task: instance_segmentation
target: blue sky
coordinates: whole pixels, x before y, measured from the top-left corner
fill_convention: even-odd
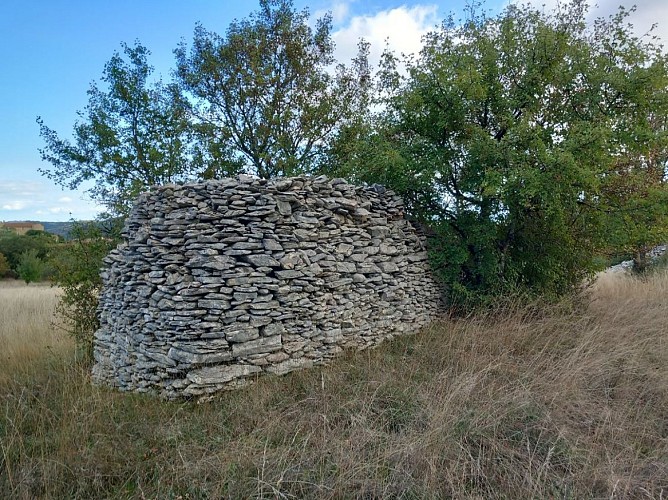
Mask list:
[[[259,6],[255,1],[185,0],[31,0],[4,0],[0,5],[0,221],[19,220],[58,221],[93,218],[99,210],[82,191],[62,190],[37,171],[50,165],[41,162],[38,150],[42,145],[36,120],[37,115],[62,137],[69,137],[78,111],[86,107],[89,84],[100,78],[104,65],[123,42],[132,43],[136,38],[152,51],[150,62],[166,81],[173,66],[173,50],[183,38],[189,44],[196,23],[200,22],[208,29],[223,34],[232,19],[245,17]],[[299,10],[307,5],[314,18],[327,11],[332,12],[339,60],[345,61],[353,56],[357,41],[362,35],[372,43],[372,49],[380,51],[386,38],[400,53],[418,50],[420,36],[437,24],[450,12],[460,13],[467,0],[414,1],[364,0],[293,0]],[[664,0],[637,0],[638,10],[635,19],[640,30],[646,29],[655,21],[668,20],[668,2]],[[599,13],[607,13],[626,0],[599,0]],[[486,3],[488,10],[498,11],[506,0],[491,0]],[[536,5],[554,4],[556,0],[536,0]]]

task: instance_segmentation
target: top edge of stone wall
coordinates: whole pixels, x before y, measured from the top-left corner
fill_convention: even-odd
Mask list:
[[[148,191],[141,194],[138,200],[152,194],[189,189],[214,189],[220,187],[257,187],[265,190],[281,192],[302,190],[306,185],[320,185],[330,187],[338,186],[347,190],[354,189],[356,193],[374,194],[385,197],[398,197],[395,192],[381,184],[376,183],[369,185],[359,185],[353,184],[342,178],[331,178],[325,175],[315,176],[303,176],[281,177],[266,179],[240,173],[239,176],[182,183],[169,183],[161,185],[151,186]]]

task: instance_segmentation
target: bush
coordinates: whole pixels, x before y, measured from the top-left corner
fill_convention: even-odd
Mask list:
[[[24,251],[20,254],[17,267],[17,272],[20,278],[24,280],[26,284],[40,280],[45,266],[43,261],[38,256],[37,250],[33,249]]]
[[[71,232],[73,240],[54,246],[51,263],[53,267],[53,282],[64,290],[56,309],[56,313],[60,320],[60,324],[75,340],[79,346],[92,357],[92,345],[93,335],[99,326],[97,315],[97,308],[101,283],[100,270],[103,265],[103,259],[116,244],[120,221],[112,221],[108,227],[95,223],[75,223]]]
[[[8,261],[6,257],[3,253],[0,253],[0,278],[3,278],[7,276],[10,271],[10,267]]]

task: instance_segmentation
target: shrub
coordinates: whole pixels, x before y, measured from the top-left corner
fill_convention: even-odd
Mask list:
[[[3,253],[0,253],[0,278],[6,277],[10,271],[10,267],[8,261],[6,257]]]
[[[24,280],[26,284],[40,280],[44,267],[44,263],[38,256],[37,250],[33,249],[25,251],[20,254],[17,267],[17,272],[20,278]]]
[[[73,240],[54,246],[52,261],[54,283],[62,288],[63,292],[56,308],[56,313],[60,320],[59,325],[67,331],[75,340],[79,347],[92,356],[92,345],[93,335],[99,326],[97,315],[98,298],[101,286],[100,270],[103,265],[102,260],[116,244],[119,225],[119,221],[112,221],[108,228],[96,223],[75,223],[71,232]]]

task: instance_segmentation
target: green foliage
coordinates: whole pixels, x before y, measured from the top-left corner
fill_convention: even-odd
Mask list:
[[[360,82],[358,74],[339,65],[334,76],[329,69],[334,62],[331,17],[326,16],[316,21],[314,29],[309,25],[307,9],[299,12],[294,9],[291,0],[260,0],[260,9],[247,19],[232,22],[224,37],[198,26],[195,31],[192,49],[188,55],[184,44],[176,50],[179,77],[184,87],[200,100],[193,111],[199,119],[198,128],[202,133],[209,159],[210,176],[228,175],[244,169],[264,178],[310,172],[321,159],[327,143],[339,125],[351,118],[353,104],[359,100]]]
[[[608,243],[613,252],[622,252],[633,257],[635,270],[642,273],[650,265],[649,252],[659,244],[664,243],[668,240],[668,187],[665,166],[668,162],[668,151],[663,151],[660,158],[652,158],[654,151],[636,158],[625,159],[624,163],[620,162],[619,172],[615,179],[607,185],[605,193],[609,206],[608,210],[607,239]]]
[[[381,181],[404,196],[410,214],[434,228],[432,253],[439,272],[449,286],[453,300],[469,303],[519,290],[558,296],[575,288],[594,271],[594,251],[610,247],[644,248],[666,236],[668,207],[666,185],[666,135],[663,117],[668,110],[668,64],[659,47],[631,35],[624,9],[608,20],[598,20],[590,29],[585,21],[587,3],[575,1],[550,13],[527,6],[511,5],[493,19],[472,12],[462,25],[450,20],[425,37],[420,58],[407,60],[408,77],[397,70],[397,57],[386,53],[378,80],[385,95],[386,111],[339,150],[337,167],[345,174],[368,182]]]
[[[41,172],[59,185],[74,190],[87,181],[94,181],[94,186],[88,190],[92,197],[107,208],[112,215],[126,214],[132,200],[142,191],[153,185],[173,182],[193,177],[196,166],[191,157],[193,135],[187,115],[187,107],[178,87],[174,84],[150,83],[153,69],[148,63],[149,50],[137,43],[133,47],[123,44],[123,56],[116,52],[105,66],[101,81],[106,88],[102,90],[94,83],[88,91],[89,103],[73,127],[74,144],[62,139],[39,118],[40,133],[46,145],[40,152],[43,160],[51,164],[51,168]]]
[[[24,251],[20,254],[16,270],[20,278],[24,280],[26,284],[37,281],[41,278],[44,267],[44,262],[39,258],[37,250],[33,249]]]
[[[56,312],[64,329],[71,335],[82,349],[92,356],[92,347],[93,335],[99,326],[96,312],[101,284],[100,270],[103,266],[103,259],[118,242],[120,220],[111,220],[105,225],[98,223],[74,223],[71,232],[72,240],[58,245],[54,248],[51,262],[54,268],[53,282],[63,290]]]
[[[20,235],[8,230],[0,232],[0,253],[4,254],[11,269],[16,271],[18,267],[20,258],[23,253],[30,251],[36,252],[37,257],[43,261],[47,260],[49,252],[49,248],[54,239],[54,235],[41,231],[29,231],[24,235]]]
[[[9,265],[9,263],[6,257],[3,253],[0,252],[0,278],[6,277],[10,271],[11,269]]]

